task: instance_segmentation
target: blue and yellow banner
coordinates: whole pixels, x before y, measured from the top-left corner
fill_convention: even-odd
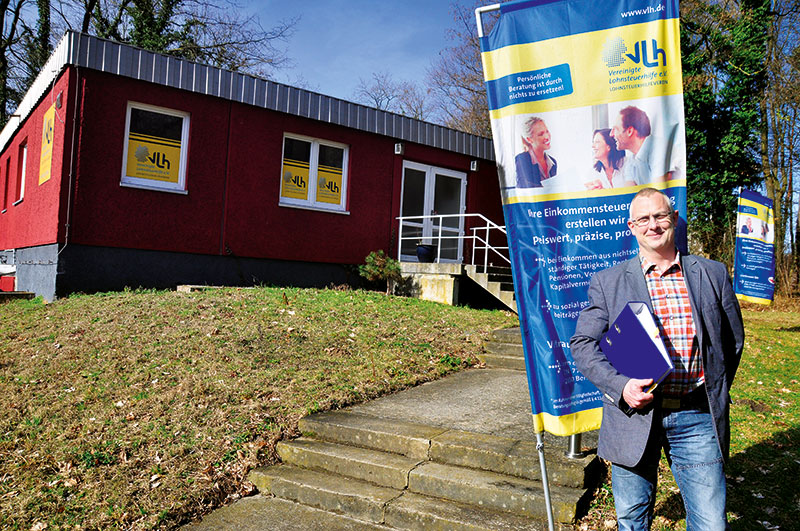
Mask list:
[[[490,33],[481,37],[483,65],[526,362],[535,429],[563,436],[598,428],[602,417],[600,392],[576,370],[568,345],[580,311],[588,304],[587,289],[592,273],[636,256],[637,245],[627,226],[630,201],[638,190],[648,186],[664,190],[681,216],[678,233],[679,248],[686,251],[686,197],[685,138],[677,0],[613,0],[599,3],[595,0],[523,0],[501,4]]]
[[[740,300],[768,305],[772,303],[774,296],[774,275],[775,269],[774,246],[774,222],[773,201],[755,192],[742,190],[738,201],[737,230],[734,275],[734,291]]]

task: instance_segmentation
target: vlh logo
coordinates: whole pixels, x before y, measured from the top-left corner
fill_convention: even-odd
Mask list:
[[[634,44],[633,53],[627,53],[629,49],[621,37],[614,37],[605,42],[603,49],[603,59],[608,68],[614,68],[623,65],[628,58],[635,63],[650,68],[667,65],[667,60],[665,51],[658,47],[657,41],[654,39],[638,41]]]
[[[170,169],[170,162],[164,153],[157,151],[151,154],[147,146],[140,145],[135,152],[135,156],[138,161],[143,163],[145,162],[149,162],[161,169]]]
[[[330,193],[338,193],[340,189],[335,181],[327,181],[326,179],[322,178],[319,183],[319,188],[323,189],[327,189]]]

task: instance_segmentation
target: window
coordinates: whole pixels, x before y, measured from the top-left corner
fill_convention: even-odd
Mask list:
[[[129,103],[127,111],[123,170],[121,184],[125,186],[186,193],[186,162],[188,147],[189,113],[154,107],[136,103]]]
[[[284,139],[282,173],[279,204],[342,212],[346,211],[347,164],[348,146],[326,141],[287,135]]]
[[[2,187],[0,187],[0,191],[2,191],[2,197],[0,197],[0,212],[5,212],[7,209],[7,200],[9,192],[9,159],[6,159],[5,164],[2,165],[2,175],[0,175],[0,184],[2,184]]]
[[[19,148],[19,155],[18,164],[16,193],[14,203],[16,204],[22,201],[24,197],[26,177],[27,167],[27,141],[24,141]]]

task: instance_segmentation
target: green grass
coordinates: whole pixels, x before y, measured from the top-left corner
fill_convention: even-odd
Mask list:
[[[356,403],[426,381],[473,364],[490,330],[516,324],[510,313],[469,310],[369,292],[262,288],[217,290],[189,294],[149,291],[80,295],[45,304],[40,300],[11,302],[0,306],[0,529],[118,528],[172,528],[227,501],[253,492],[245,477],[253,467],[276,462],[275,442],[297,434],[297,420],[306,414]]]
[[[732,389],[731,426],[731,457],[726,469],[728,492],[728,516],[733,531],[762,531],[766,529],[796,530],[800,518],[800,372],[800,301],[781,301],[774,310],[748,305],[744,312],[746,339],[742,360]],[[685,516],[681,498],[666,461],[662,456],[653,531],[685,530]],[[616,529],[609,477],[599,490],[589,515],[582,520],[578,527],[584,529]]]

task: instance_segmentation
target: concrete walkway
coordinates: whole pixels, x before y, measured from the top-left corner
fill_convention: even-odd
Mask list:
[[[531,414],[526,375],[524,371],[505,369],[473,369],[454,374],[445,378],[344,410],[362,416],[396,422],[400,425],[410,423],[522,441],[525,446],[535,441],[531,420]],[[193,530],[230,529],[388,529],[384,526],[372,524],[300,505],[266,495],[259,495],[238,501],[205,517],[203,521],[186,527]],[[567,449],[568,439],[548,435],[545,438],[547,461],[564,461],[563,453]],[[596,448],[596,432],[582,435],[582,447]]]

